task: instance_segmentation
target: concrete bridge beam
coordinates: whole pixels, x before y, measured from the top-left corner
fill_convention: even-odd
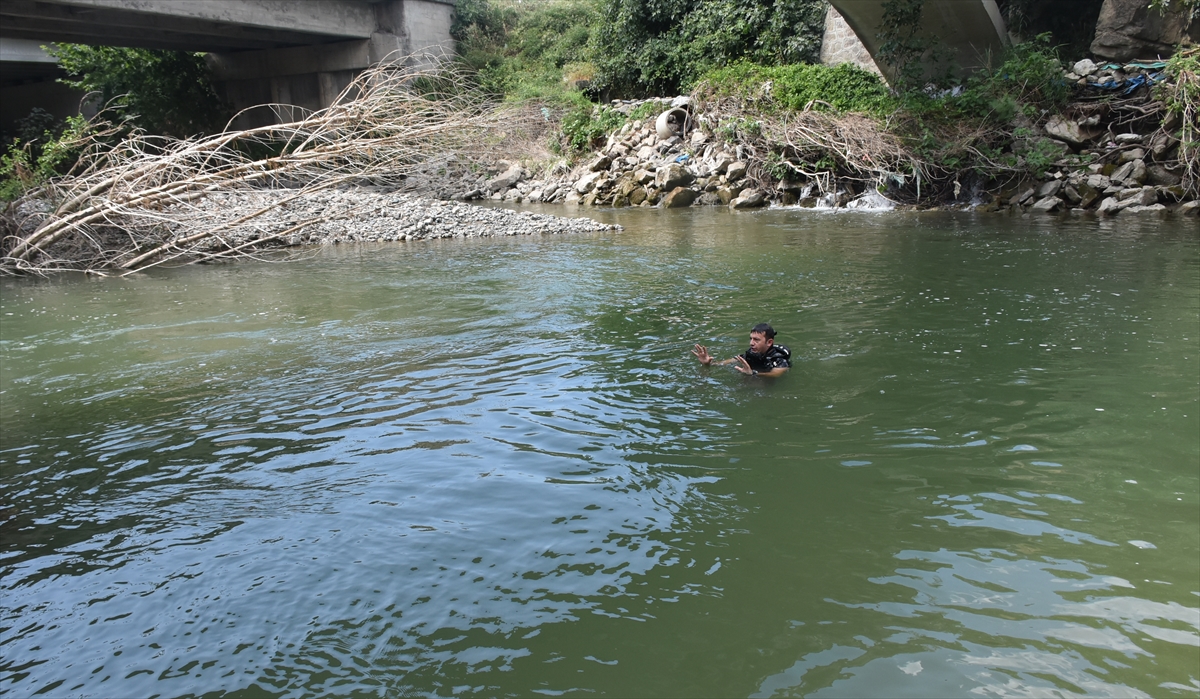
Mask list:
[[[368,38],[376,26],[373,6],[361,0],[323,0],[319,2],[287,2],[279,0],[243,0],[236,2],[221,0],[5,0],[0,5],[0,28],[5,36],[50,41],[200,51],[270,48],[330,42],[354,38]]]

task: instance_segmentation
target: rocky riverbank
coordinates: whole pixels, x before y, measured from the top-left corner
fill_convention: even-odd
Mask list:
[[[1013,123],[1009,152],[1015,165],[1008,177],[985,182],[966,171],[960,177],[963,182],[976,182],[975,187],[954,187],[952,196],[918,202],[921,208],[932,206],[1039,213],[1072,212],[1111,216],[1123,213],[1196,215],[1200,204],[1186,185],[1179,141],[1171,134],[1179,129],[1178,117],[1153,98],[1152,86],[1163,79],[1163,62],[1103,64],[1081,59],[1064,71],[1063,79],[1077,86],[1076,100],[1062,112],[1036,123],[1020,117]],[[722,137],[722,129],[686,96],[671,99],[660,99],[660,117],[629,122],[609,135],[603,146],[571,167],[563,163],[542,169],[508,161],[497,162],[490,176],[479,177],[451,195],[462,200],[488,199],[512,202],[546,202],[606,207],[636,206],[670,208],[708,205],[744,209],[773,205],[837,208],[892,208],[898,203],[862,181],[839,180],[835,171],[820,179],[776,179],[747,158],[738,144]],[[612,108],[628,112],[645,102],[614,102]]]

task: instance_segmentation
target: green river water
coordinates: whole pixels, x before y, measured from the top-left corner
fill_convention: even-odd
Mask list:
[[[156,271],[133,279],[6,280],[0,287],[0,694],[11,696],[632,696],[811,697],[1196,696],[1200,693],[1200,232],[1194,220],[1030,218],[944,213],[836,214],[782,209],[743,214],[703,210],[598,212],[626,230],[592,235],[441,241],[330,249],[287,264],[262,262]],[[777,381],[698,366],[688,350],[701,341],[723,358],[744,350],[750,326],[772,322],[796,365]]]

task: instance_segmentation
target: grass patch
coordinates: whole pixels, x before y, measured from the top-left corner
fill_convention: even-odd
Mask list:
[[[767,113],[784,110],[799,111],[807,108],[831,108],[837,111],[883,115],[893,110],[897,103],[880,77],[850,64],[843,64],[833,67],[816,64],[765,66],[743,61],[732,65],[707,72],[696,81],[695,92],[707,98],[733,97],[758,106]]]

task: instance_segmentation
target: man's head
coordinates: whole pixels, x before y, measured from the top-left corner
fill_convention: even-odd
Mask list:
[[[750,337],[750,351],[755,354],[760,355],[765,354],[773,345],[773,339],[776,333],[770,325],[766,323],[760,323],[751,330]]]

